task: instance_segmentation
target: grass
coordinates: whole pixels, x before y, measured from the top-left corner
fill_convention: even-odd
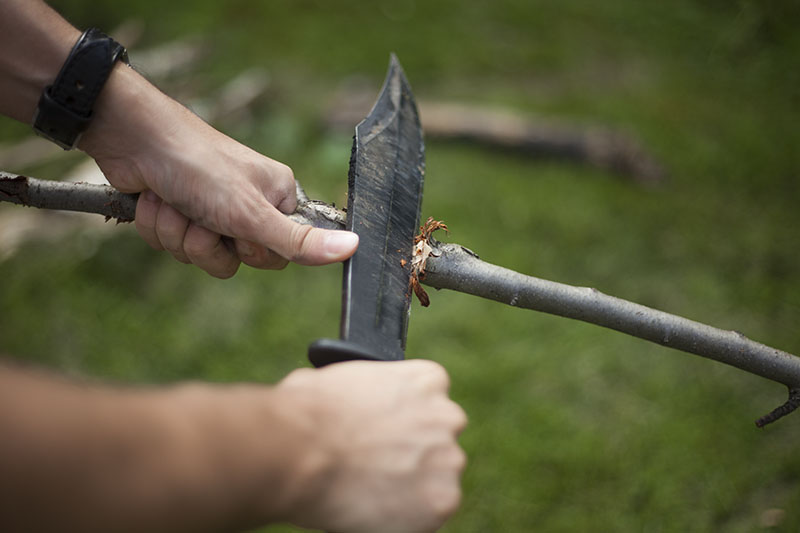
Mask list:
[[[608,174],[572,164],[535,160],[469,147],[428,142],[424,213],[447,221],[453,240],[473,249],[486,260],[541,277],[584,286],[729,329],[793,353],[800,353],[800,163],[798,119],[798,8],[792,2],[603,2],[355,2],[135,1],[122,8],[109,0],[65,0],[53,3],[79,26],[113,27],[130,15],[147,22],[146,45],[181,35],[202,34],[217,44],[203,70],[210,85],[254,64],[268,67],[274,79],[274,100],[259,110],[257,126],[231,132],[256,148],[291,165],[314,197],[342,203],[350,138],[320,131],[315,121],[329,96],[347,76],[364,75],[378,88],[389,51],[397,51],[418,96],[508,106],[518,110],[625,128],[640,136],[669,169],[669,182],[647,190]],[[784,510],[776,531],[800,530],[800,457],[796,452],[800,423],[797,414],[759,432],[751,421],[784,400],[783,388],[727,367],[584,324],[510,308],[461,294],[433,291],[430,309],[413,308],[408,354],[440,361],[451,373],[454,397],[466,408],[472,423],[461,439],[469,455],[463,506],[445,531],[752,531],[769,525],[765,512]],[[279,274],[243,268],[232,280],[218,281],[148,250],[129,228],[118,228],[111,238],[97,240],[79,232],[59,242],[32,242],[0,265],[0,349],[16,357],[79,374],[126,382],[168,383],[188,379],[273,382],[304,362],[308,342],[337,332],[340,269],[335,266],[315,269],[292,266]],[[0,135],[11,139],[23,130],[4,121]],[[40,169],[54,178],[59,168]]]

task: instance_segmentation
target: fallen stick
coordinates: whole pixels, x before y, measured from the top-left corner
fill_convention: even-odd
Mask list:
[[[607,295],[593,288],[572,286],[525,275],[481,260],[475,253],[457,244],[446,244],[430,239],[433,252],[428,256],[426,269],[420,281],[434,288],[454,290],[514,306],[579,320],[612,329],[665,346],[715,360],[782,384],[788,388],[789,398],[787,402],[756,421],[757,427],[763,427],[800,407],[800,359],[796,356],[751,340],[739,332],[724,330]],[[69,184],[0,172],[0,200],[31,207],[98,213],[122,223],[134,220],[137,195],[122,193],[109,186],[77,183]],[[343,229],[345,222],[345,214],[324,202],[310,201],[298,185],[298,209],[289,217],[298,222],[330,229]]]
[[[589,165],[617,174],[625,175],[642,184],[653,185],[663,181],[666,174],[663,168],[638,140],[628,134],[608,127],[574,124],[563,121],[522,115],[506,110],[442,102],[422,100],[418,102],[421,121],[427,138],[463,142],[523,153],[537,157],[556,158]],[[324,118],[328,127],[344,129],[350,128],[362,118],[371,105],[370,92],[362,96],[347,92],[347,98],[337,98]]]

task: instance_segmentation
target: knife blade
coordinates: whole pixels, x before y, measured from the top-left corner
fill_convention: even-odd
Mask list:
[[[340,339],[320,339],[309,346],[309,359],[316,368],[335,362],[357,359],[388,361],[404,359],[409,316],[411,259],[414,237],[419,224],[424,176],[424,142],[417,106],[410,85],[396,56],[392,53],[386,78],[375,104],[365,119],[356,126],[348,176],[348,190],[347,229],[359,235],[359,245],[355,254],[344,263]]]

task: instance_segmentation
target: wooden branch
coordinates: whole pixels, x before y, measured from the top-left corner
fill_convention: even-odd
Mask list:
[[[0,171],[0,200],[30,207],[102,214],[107,219],[115,218],[118,222],[130,222],[134,220],[136,203],[139,195],[122,193],[110,186],[84,183],[71,183],[31,178]]]
[[[783,384],[789,389],[789,401],[755,422],[762,427],[795,410],[800,404],[800,357],[753,341],[738,332],[723,330],[604,294],[593,288],[572,286],[537,278],[484,262],[473,252],[457,244],[444,244],[430,239],[434,251],[428,258],[423,282],[433,288],[459,291],[510,305],[583,321],[615,330],[668,347],[709,358]],[[109,186],[85,184],[68,184],[31,178],[0,172],[0,200],[33,207],[98,213],[122,221],[134,220],[136,195],[123,194]],[[344,229],[345,214],[326,203],[311,200],[298,188],[299,208],[289,217],[298,222],[328,229]]]
[[[419,100],[418,104],[426,138],[468,143],[526,154],[534,157],[555,158],[584,164],[629,177],[643,185],[654,185],[664,180],[667,175],[662,165],[645,148],[640,141],[628,133],[608,127],[595,126],[530,116],[501,109],[463,105],[446,102]],[[327,127],[346,129],[359,121],[370,108],[372,100],[371,92],[358,93],[348,90],[334,100],[324,119]]]
[[[483,261],[471,251],[456,244],[435,243],[434,252],[428,259],[424,283],[438,289],[449,289],[497,301],[510,305],[583,321],[615,330],[668,347],[715,360],[786,385],[789,390],[789,401],[768,415],[759,419],[756,424],[761,427],[789,413],[800,405],[800,358],[786,352],[752,341],[739,332],[723,330],[605,294],[593,288],[572,286],[528,276]]]

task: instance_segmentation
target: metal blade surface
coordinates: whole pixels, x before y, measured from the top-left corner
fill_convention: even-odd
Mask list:
[[[411,260],[414,237],[419,223],[424,175],[424,143],[417,107],[410,86],[396,57],[392,55],[384,86],[371,112],[357,127],[350,161],[347,221],[347,228],[359,234],[360,242],[355,255],[345,263],[344,271],[341,338],[372,351],[386,361],[403,359],[409,317]]]

